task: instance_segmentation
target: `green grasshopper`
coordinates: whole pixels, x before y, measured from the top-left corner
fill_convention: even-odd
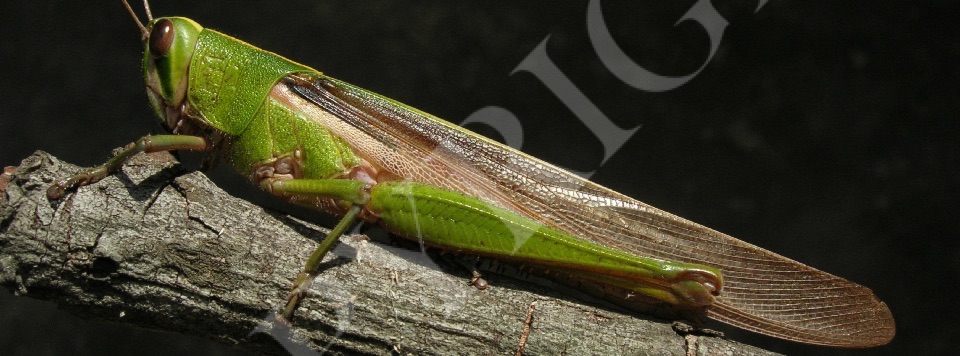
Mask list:
[[[141,24],[127,2],[123,2],[141,30],[145,48],[143,67],[149,101],[169,135],[146,136],[129,145],[106,163],[54,183],[46,192],[50,199],[60,199],[67,190],[96,182],[121,168],[125,161],[137,153],[176,150],[206,151],[210,157],[222,158],[263,190],[292,202],[343,217],[315,250],[294,283],[280,317],[291,320],[324,256],[351,224],[358,220],[377,223],[396,234],[442,250],[495,259],[518,265],[573,285],[623,307],[668,318],[681,318],[698,323],[707,317],[751,331],[798,342],[843,347],[869,347],[888,343],[896,331],[890,310],[869,289],[786,258],[617,193],[547,163],[411,107],[344,82],[181,17],[152,18],[147,7],[148,23]]]

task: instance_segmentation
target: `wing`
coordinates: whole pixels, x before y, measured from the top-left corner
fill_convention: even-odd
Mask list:
[[[304,101],[294,103],[307,111],[320,109],[333,114],[338,121],[324,123],[342,137],[366,159],[403,179],[418,181],[466,193],[582,238],[641,256],[714,266],[722,270],[724,283],[721,295],[707,314],[717,320],[763,334],[806,343],[847,347],[869,347],[887,343],[896,331],[889,308],[867,288],[794,261],[645,204],[579,177],[559,168],[405,105],[341,81],[318,74],[299,74],[285,79],[281,84]]]

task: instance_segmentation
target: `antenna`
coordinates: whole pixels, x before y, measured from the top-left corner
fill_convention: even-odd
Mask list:
[[[152,21],[153,19],[152,13],[149,5],[147,0],[144,0],[144,6],[147,17],[148,17],[148,21]]]
[[[121,0],[126,8],[139,28],[144,38],[148,38],[149,34],[147,30],[143,24],[139,19],[132,8],[126,0]],[[152,15],[150,14],[149,7],[147,7],[148,20],[152,20]],[[144,2],[146,6],[146,0]]]

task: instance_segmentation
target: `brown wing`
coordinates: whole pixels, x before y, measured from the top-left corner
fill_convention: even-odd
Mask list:
[[[307,102],[333,114],[342,123],[334,123],[332,129],[370,161],[406,179],[427,183],[472,195],[590,241],[643,256],[676,261],[705,264],[719,268],[723,272],[724,285],[720,296],[708,315],[717,320],[763,334],[806,343],[847,347],[867,347],[888,343],[896,331],[889,308],[867,288],[794,261],[658,209],[593,183],[554,166],[405,105],[341,81],[321,75],[299,75],[285,80],[283,85]]]

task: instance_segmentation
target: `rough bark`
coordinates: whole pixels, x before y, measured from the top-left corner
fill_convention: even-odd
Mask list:
[[[369,241],[364,235],[345,236],[327,261],[289,330],[275,322],[271,314],[280,308],[294,276],[326,230],[292,217],[264,209],[226,194],[200,173],[184,171],[167,153],[140,155],[124,167],[122,172],[50,203],[43,193],[52,181],[80,170],[40,151],[0,178],[0,283],[18,295],[52,301],[78,315],[204,337],[244,349],[273,354],[325,349],[334,353],[405,354],[514,354],[522,340],[524,354],[686,354],[689,341],[695,340],[700,354],[764,354],[768,352],[721,338],[679,336],[668,322],[619,312],[595,303],[586,305],[562,293],[505,277],[491,277],[492,287],[481,291],[467,285],[463,271],[439,269],[418,252]]]

